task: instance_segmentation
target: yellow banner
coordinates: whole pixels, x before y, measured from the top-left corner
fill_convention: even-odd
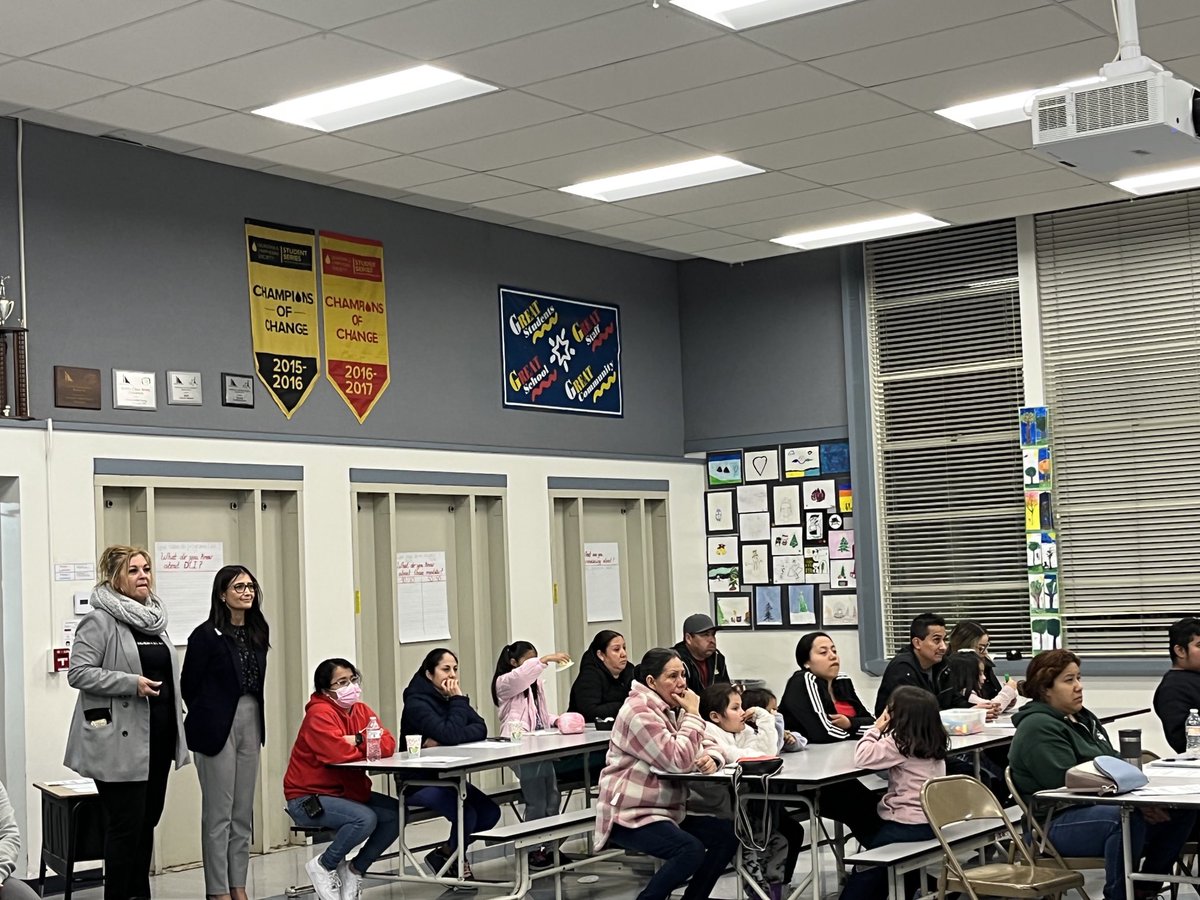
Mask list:
[[[327,232],[320,232],[320,247],[322,274],[322,302],[327,376],[361,424],[369,414],[390,381],[388,339],[382,242]]]
[[[307,398],[319,376],[320,347],[319,343],[316,278],[314,263],[314,231],[245,219],[253,348],[257,375],[288,419]]]

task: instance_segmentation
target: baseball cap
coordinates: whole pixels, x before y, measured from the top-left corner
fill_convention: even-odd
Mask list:
[[[717,626],[709,615],[702,613],[696,613],[687,617],[683,625],[683,634],[699,634],[706,631],[716,630]]]

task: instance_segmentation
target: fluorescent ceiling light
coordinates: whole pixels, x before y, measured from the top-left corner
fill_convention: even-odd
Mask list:
[[[947,222],[919,213],[909,213],[884,218],[786,235],[773,239],[771,242],[806,250],[899,235],[946,226]]]
[[[335,131],[493,91],[498,88],[431,65],[420,65],[405,70],[298,97],[253,111],[254,113],[286,122],[323,131]]]
[[[937,114],[974,129],[984,129],[1029,120],[1030,116],[1026,112],[1026,106],[1036,94],[1046,91],[1085,86],[1103,81],[1101,77],[1091,77],[1063,83],[1059,85],[1003,95],[937,110]]]
[[[672,4],[734,30],[739,30],[844,4],[853,0],[669,0]]]
[[[1200,166],[1191,166],[1130,177],[1111,182],[1112,186],[1124,191],[1139,195],[1152,194],[1175,190],[1200,187]]]
[[[752,166],[721,156],[711,156],[574,184],[559,189],[568,193],[609,202],[665,192],[762,173],[763,169]]]

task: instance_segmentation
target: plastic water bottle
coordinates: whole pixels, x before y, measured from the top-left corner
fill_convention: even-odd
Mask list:
[[[366,759],[369,761],[378,761],[381,757],[381,748],[382,730],[376,718],[373,715],[370,719],[365,732],[366,748]],[[1198,729],[1198,736],[1197,740],[1200,741],[1200,729]],[[1197,719],[1198,725],[1200,725],[1200,718]]]
[[[1186,732],[1186,753],[1189,755],[1196,755],[1200,756],[1200,713],[1195,708],[1191,708],[1185,724]]]

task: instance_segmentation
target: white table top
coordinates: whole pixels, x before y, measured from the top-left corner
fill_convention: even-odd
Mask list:
[[[1149,779],[1149,785],[1145,788],[1122,794],[1100,796],[1062,790],[1041,791],[1035,795],[1040,799],[1051,800],[1090,805],[1095,804],[1125,806],[1155,806],[1200,809],[1200,770],[1188,770],[1172,767],[1149,764],[1143,770]],[[1155,791],[1156,789],[1176,791],[1170,794]]]
[[[611,731],[598,731],[591,724],[579,735],[564,735],[557,732],[526,734],[521,742],[489,741],[486,745],[444,746],[423,749],[420,757],[410,758],[401,746],[393,756],[372,762],[361,760],[339,765],[351,768],[365,769],[375,774],[394,773],[414,777],[424,776],[451,777],[467,773],[534,761],[581,754],[606,747],[611,736]]]

